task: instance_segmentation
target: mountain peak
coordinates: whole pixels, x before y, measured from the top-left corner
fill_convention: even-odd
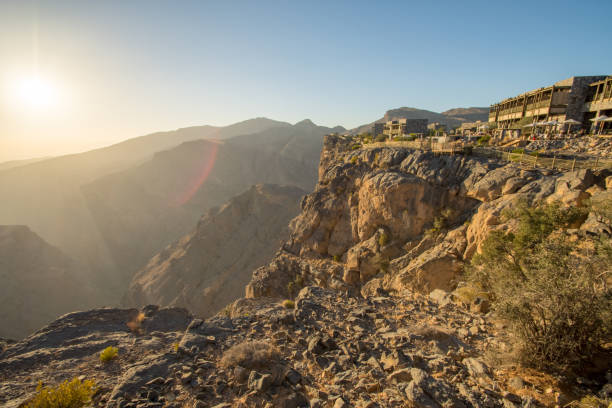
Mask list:
[[[309,119],[305,119],[301,121],[296,123],[294,126],[311,127],[316,127],[316,124],[314,123]]]

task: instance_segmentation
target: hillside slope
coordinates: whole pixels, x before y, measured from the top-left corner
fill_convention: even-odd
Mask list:
[[[0,226],[0,299],[0,337],[19,339],[31,333],[65,313],[81,309],[88,309],[96,305],[97,293],[81,279],[81,267],[58,249],[48,244],[26,226]]]
[[[128,140],[111,146],[82,153],[57,157],[17,167],[0,172],[0,196],[3,202],[0,208],[0,224],[21,224],[29,226],[48,242],[57,247],[91,271],[101,288],[111,282],[116,286],[124,283],[121,277],[134,271],[122,271],[124,264],[115,262],[117,248],[113,246],[113,240],[106,242],[108,229],[114,226],[100,226],[100,219],[90,210],[106,206],[104,202],[97,204],[90,201],[91,196],[104,197],[102,193],[110,192],[108,184],[110,175],[137,169],[156,159],[155,154],[193,140],[214,138],[225,139],[249,133],[259,133],[271,129],[291,129],[290,124],[262,118],[256,118],[225,127],[201,126],[156,133]],[[208,199],[212,204],[195,209],[188,221],[180,226],[177,233],[167,235],[161,240],[155,236],[155,247],[139,258],[145,262],[153,253],[188,231],[202,213],[212,205],[217,205],[256,182],[285,182],[281,176],[273,179],[268,175],[274,171],[290,173],[292,172],[278,167],[278,159],[270,159],[270,170],[265,161],[260,161],[258,167],[251,166],[249,180],[236,186],[231,185],[232,181],[227,177],[215,181],[221,190],[229,183],[228,192],[216,197],[209,195]],[[234,154],[225,149],[226,155],[222,155],[224,172],[229,174],[232,163],[239,165],[242,155],[248,156],[243,149]],[[106,189],[98,194],[89,187],[99,179]],[[155,180],[165,177],[159,172],[167,172],[163,167],[158,170],[152,170],[151,179]],[[170,171],[166,175],[173,174],[181,180],[194,174],[180,174]],[[129,218],[130,214],[118,214],[117,220]],[[125,246],[126,257],[130,257],[130,248]],[[246,171],[237,169],[236,174],[242,176]],[[288,182],[296,184],[295,179],[288,176]],[[166,219],[167,213],[154,215]],[[148,191],[147,186],[132,186]],[[166,179],[166,186],[176,181]],[[135,193],[125,186],[131,197]],[[115,286],[108,294],[117,293]],[[123,191],[119,185],[114,191]],[[108,198],[123,201],[121,197]],[[308,185],[313,185],[315,180],[310,180]],[[116,221],[103,220],[112,224]],[[192,157],[192,164],[198,159]],[[165,195],[164,191],[154,193]],[[175,211],[174,206],[167,211]],[[300,176],[303,181],[307,176]]]
[[[299,188],[260,184],[231,199],[220,208],[212,209],[202,217],[193,231],[155,255],[133,278],[123,302],[128,306],[139,307],[149,304],[185,307],[200,317],[210,317],[228,304],[244,295],[244,288],[251,278],[251,271],[263,265],[272,258],[282,242],[288,238],[288,222],[299,213],[299,202],[305,192]]]
[[[226,140],[221,142],[200,140],[186,143],[155,155],[153,159],[139,166],[101,178],[83,187],[82,191],[88,213],[93,221],[115,270],[119,271],[117,278],[120,286],[128,284],[133,273],[142,267],[157,252],[190,231],[203,213],[214,206],[218,206],[255,184],[264,183],[296,186],[309,192],[314,187],[317,175],[317,166],[323,135],[331,129],[314,125],[297,124],[288,128],[277,128],[251,135]]]

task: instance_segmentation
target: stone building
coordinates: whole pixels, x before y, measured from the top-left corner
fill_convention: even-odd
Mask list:
[[[382,123],[374,123],[372,131],[373,135],[374,139],[375,138],[378,136],[383,134],[384,126],[384,124]]]
[[[612,119],[612,76],[609,76],[604,79],[591,83],[588,88],[587,93],[586,100],[583,108],[585,121],[586,123],[590,122],[594,124],[593,119],[602,116],[606,116]],[[604,133],[610,133],[612,130],[612,121],[601,122]]]
[[[605,98],[606,76],[582,76],[580,77],[573,77],[557,82],[550,86],[529,91],[514,97],[506,99],[498,103],[491,105],[489,113],[489,123],[496,124],[498,129],[519,129],[530,123],[556,121],[560,123],[566,120],[572,119],[580,122],[585,126],[590,126],[589,121],[590,117],[587,99],[592,92],[594,96]]]
[[[399,136],[405,136],[411,134],[423,134],[427,132],[428,119],[401,119],[389,121],[384,124],[383,133],[386,137],[393,138]]]
[[[430,123],[427,125],[427,129],[435,131],[440,130],[444,132],[448,131],[447,125],[437,122],[432,122],[434,123]]]

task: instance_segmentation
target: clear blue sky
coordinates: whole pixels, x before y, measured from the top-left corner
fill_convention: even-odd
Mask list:
[[[200,124],[222,125],[258,116],[293,122],[308,118],[322,125],[353,127],[377,119],[389,108],[410,106],[439,111],[455,107],[484,106],[529,89],[544,86],[573,75],[612,74],[611,1],[515,1],[502,3],[493,1],[229,1],[50,1],[4,0],[0,4],[0,71],[7,89],[16,73],[31,69],[48,78],[63,99],[52,119],[11,112],[11,96],[5,92],[0,113],[0,144],[3,140],[15,157],[28,157],[47,152],[81,150],[154,131]],[[18,138],[29,142],[20,146]]]

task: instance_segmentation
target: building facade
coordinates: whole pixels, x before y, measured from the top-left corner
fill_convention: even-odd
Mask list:
[[[585,119],[588,120],[604,115],[612,118],[612,76],[609,76],[601,80],[591,83],[588,88],[586,99],[583,109],[585,113]]]
[[[398,136],[405,136],[411,134],[423,134],[427,132],[428,119],[400,119],[386,122],[383,129],[383,134],[391,139]]]
[[[375,138],[378,136],[383,134],[384,126],[384,124],[382,123],[374,123],[373,128],[373,137]]]
[[[589,95],[593,92],[593,98],[600,97],[604,100],[606,85],[606,76],[583,76],[581,77],[572,77],[558,82],[550,86],[526,92],[517,96],[509,98],[490,106],[489,123],[496,125],[498,129],[520,129],[530,123],[554,121],[562,122],[571,119],[581,122],[585,126],[590,126],[587,105]],[[600,101],[594,99],[590,102],[598,102],[593,107]],[[594,89],[593,84],[598,84]]]

